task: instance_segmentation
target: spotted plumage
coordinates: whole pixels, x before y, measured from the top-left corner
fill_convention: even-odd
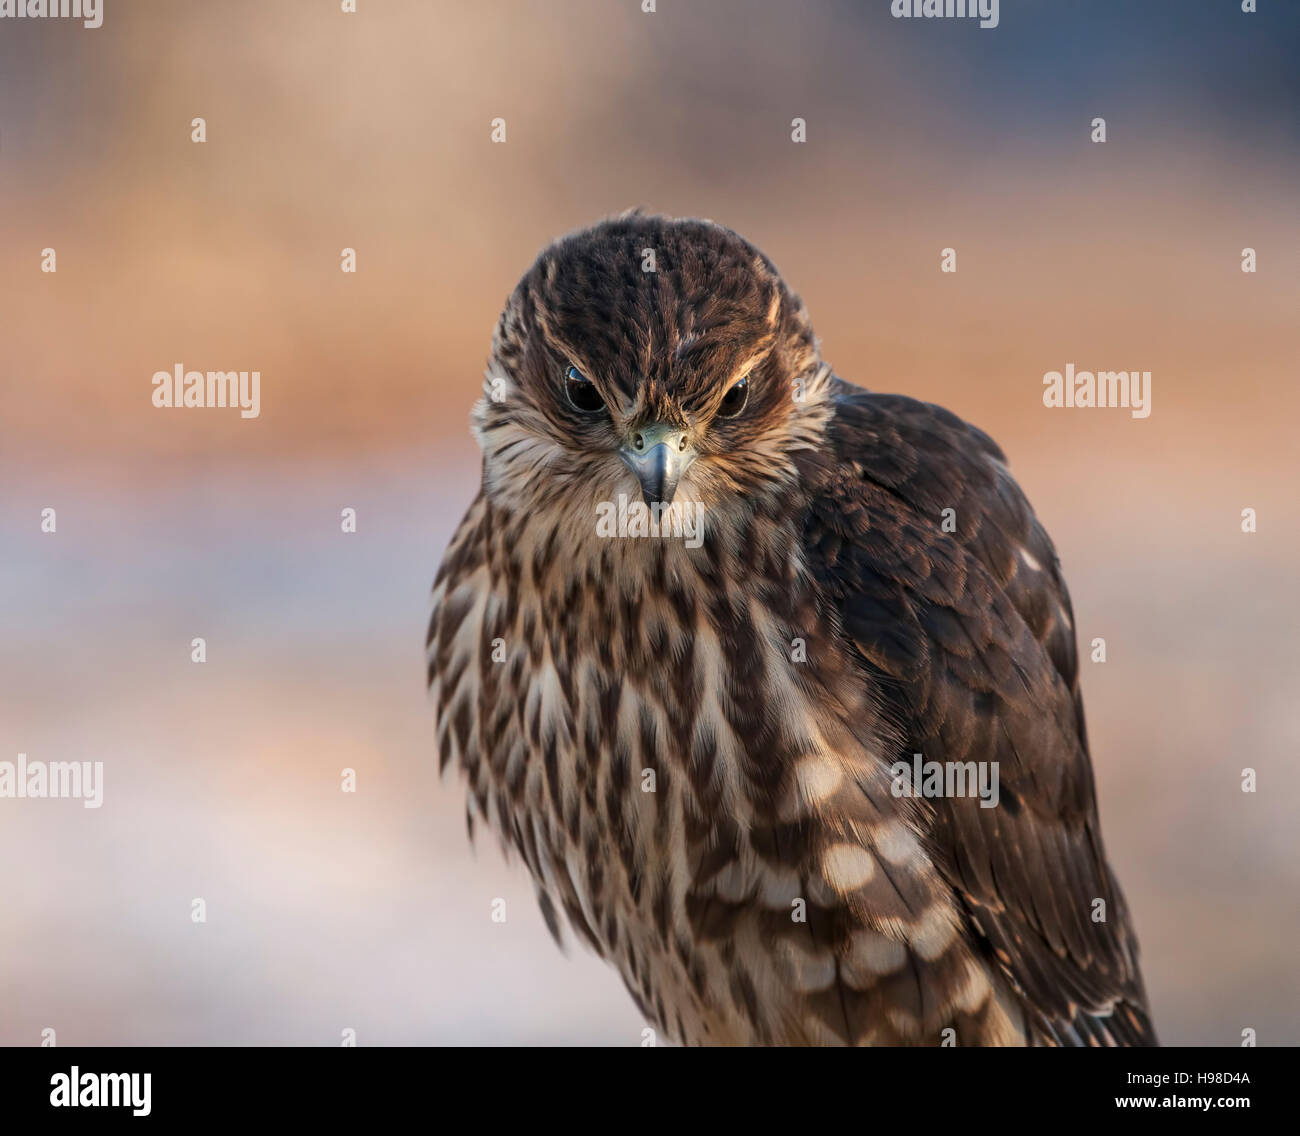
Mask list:
[[[632,213],[563,239],[544,251],[513,293],[497,327],[474,428],[484,454],[482,488],[452,540],[436,579],[427,653],[441,764],[465,775],[470,826],[484,821],[527,866],[552,933],[568,927],[617,970],[651,1025],[688,1044],[1154,1045],[1129,916],[1101,846],[1069,601],[1053,548],[990,438],[939,407],[848,385],[822,361],[806,312],[764,255],[722,226]],[[973,796],[921,796],[900,791],[897,765],[918,754],[935,763],[997,763],[1000,794],[992,809]],[[602,534],[597,515],[619,499],[673,516],[696,509],[703,540]]]

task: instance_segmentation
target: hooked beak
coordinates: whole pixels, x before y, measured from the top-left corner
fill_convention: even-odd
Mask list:
[[[696,456],[685,432],[668,424],[654,423],[636,432],[628,443],[619,449],[619,455],[639,479],[643,499],[647,505],[655,503],[671,504],[681,476]]]

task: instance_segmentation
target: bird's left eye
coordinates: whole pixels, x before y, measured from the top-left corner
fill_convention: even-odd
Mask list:
[[[749,385],[748,380],[743,378],[733,385],[724,396],[718,410],[719,416],[726,418],[736,417],[744,408],[747,402]]]
[[[565,372],[565,389],[567,398],[573,407],[583,413],[595,413],[604,407],[603,400],[593,383],[575,367],[570,365]]]

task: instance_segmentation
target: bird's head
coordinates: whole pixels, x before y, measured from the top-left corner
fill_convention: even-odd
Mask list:
[[[806,312],[767,258],[735,233],[712,223],[631,213],[566,237],[547,248],[517,285],[497,325],[482,399],[474,411],[475,432],[484,453],[484,491],[514,507],[552,507],[569,501],[576,508],[623,494],[650,502],[694,501],[713,510],[742,506],[787,484],[794,475],[793,453],[818,444],[826,418],[829,369],[822,363]]]

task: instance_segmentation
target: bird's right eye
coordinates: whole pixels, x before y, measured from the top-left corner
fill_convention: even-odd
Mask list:
[[[603,400],[592,382],[575,367],[570,364],[565,373],[565,387],[566,395],[571,405],[580,412],[590,414],[597,412],[604,408]]]

